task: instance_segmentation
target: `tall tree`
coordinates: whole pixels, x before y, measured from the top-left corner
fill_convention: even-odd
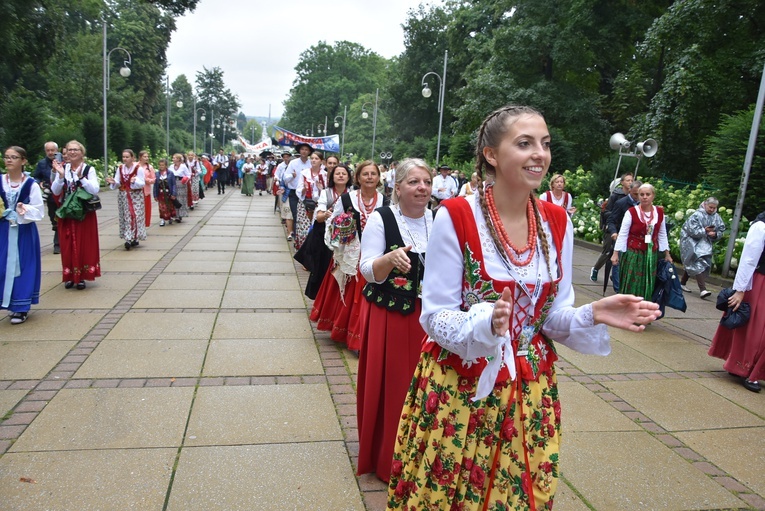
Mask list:
[[[281,121],[284,128],[301,131],[312,125],[323,124],[325,117],[329,120],[343,113],[343,105],[349,105],[361,94],[374,93],[376,89],[384,87],[388,64],[387,60],[357,44],[345,41],[338,41],[333,47],[322,41],[302,53],[295,69],[296,75],[289,97],[285,102],[285,112]]]
[[[723,114],[746,109],[755,101],[765,58],[762,49],[765,45],[765,3],[755,0],[689,0],[673,3],[651,26],[632,64],[619,75],[614,93],[614,108],[631,121],[633,135],[651,134],[661,145],[654,162],[658,172],[680,180],[697,180],[706,139],[716,128]]]

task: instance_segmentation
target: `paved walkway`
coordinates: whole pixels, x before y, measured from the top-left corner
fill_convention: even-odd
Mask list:
[[[246,198],[235,189],[220,197],[213,192],[182,224],[159,228],[156,220],[139,248],[126,252],[116,234],[116,192],[103,192],[104,209],[99,212],[103,276],[83,291],[63,289],[58,256],[51,254],[51,233],[41,224],[44,275],[41,301],[24,325],[11,326],[7,318],[0,320],[0,510],[384,510],[385,486],[371,476],[353,476],[358,449],[354,393],[357,358],[311,328],[302,291],[307,274],[294,265],[270,196]],[[560,348],[559,378],[564,410],[562,477],[555,510],[658,510],[765,509],[765,394],[752,394],[721,370],[721,362],[705,355],[719,315],[712,303],[689,295],[687,314],[673,313],[640,335],[613,331],[613,355],[604,358],[584,356]],[[600,295],[601,285],[588,281],[589,268],[597,253],[579,245],[575,251],[575,281],[580,304]]]

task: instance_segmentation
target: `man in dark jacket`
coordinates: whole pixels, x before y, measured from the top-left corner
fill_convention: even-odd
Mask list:
[[[609,198],[604,213],[604,234],[602,250],[600,255],[594,266],[591,268],[590,281],[597,282],[599,270],[611,257],[616,236],[613,237],[608,233],[607,228],[610,215],[618,200],[628,195],[633,179],[633,173],[626,173],[621,176],[620,186],[615,189]]]
[[[38,182],[42,189],[44,198],[47,204],[48,212],[54,234],[54,244],[53,253],[59,255],[60,251],[57,227],[57,219],[55,215],[57,209],[57,205],[53,196],[50,192],[52,164],[54,160],[61,161],[61,154],[58,150],[58,145],[52,141],[48,141],[44,146],[46,157],[38,162],[32,177]]]
[[[617,200],[608,218],[606,229],[606,234],[611,236],[611,238],[614,243],[618,236],[624,216],[629,209],[639,204],[639,200],[638,189],[643,185],[641,181],[637,180],[632,182],[628,195]],[[612,280],[615,293],[619,291],[619,278],[618,265],[616,271],[612,271]]]

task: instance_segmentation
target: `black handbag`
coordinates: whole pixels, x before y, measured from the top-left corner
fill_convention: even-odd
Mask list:
[[[174,198],[173,197],[172,202],[175,208],[180,208],[182,207],[182,203],[176,198]]]
[[[100,200],[99,196],[94,194],[90,199],[82,199],[83,207],[86,212],[91,212],[99,210],[102,208],[101,200]]]
[[[728,306],[728,299],[736,292],[731,288],[723,288],[717,298],[716,308],[724,313],[719,323],[724,327],[730,329],[734,329],[746,325],[750,317],[750,304],[746,302],[741,302],[738,309],[734,312],[733,308]]]
[[[313,211],[316,209],[317,205],[316,201],[311,198],[306,198],[303,202],[304,208],[305,206],[306,211]]]

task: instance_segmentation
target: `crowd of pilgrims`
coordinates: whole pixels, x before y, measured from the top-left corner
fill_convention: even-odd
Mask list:
[[[490,113],[478,132],[475,173],[469,183],[451,182],[447,166],[436,176],[424,160],[409,157],[386,171],[371,160],[351,166],[301,143],[295,156],[285,151],[280,163],[267,156],[261,160],[262,176],[250,159],[220,153],[211,159],[175,154],[172,163],[160,161],[154,170],[143,153],[122,152],[123,163],[106,182],[119,192],[120,234],[128,251],[145,239],[152,199],[158,204],[162,225],[181,221],[210,187],[225,194],[225,184],[240,186],[243,195],[270,194],[295,249],[295,259],[310,273],[304,293],[313,300],[309,319],[335,341],[358,353],[357,412],[359,443],[358,474],[372,473],[389,484],[388,509],[551,509],[557,485],[561,417],[555,365],[557,357],[553,341],[585,354],[608,355],[611,349],[607,326],[639,332],[659,317],[658,305],[634,295],[616,294],[578,307],[574,305],[572,204],[569,200],[557,205],[551,196],[542,201],[535,195],[551,163],[550,136],[543,115],[530,107],[507,106]],[[24,317],[39,293],[39,239],[33,223],[43,218],[42,191],[20,172],[27,159],[22,148],[10,147],[6,152],[7,175],[0,190],[6,208],[19,212],[15,218],[30,241],[19,244],[24,297],[13,287],[11,302],[2,306]],[[57,225],[65,286],[81,288],[100,275],[96,214],[90,212],[82,222],[59,219]],[[48,185],[55,204],[78,186],[95,195],[99,190],[95,171],[83,162],[84,147],[74,140],[67,145],[63,163],[53,158]],[[2,222],[1,238],[6,239],[9,222]]]

